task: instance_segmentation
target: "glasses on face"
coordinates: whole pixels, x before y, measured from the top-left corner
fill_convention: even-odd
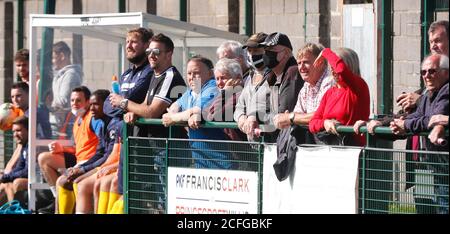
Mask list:
[[[152,54],[155,56],[159,56],[163,51],[159,50],[161,49],[155,48],[148,48],[145,50],[146,56],[148,56]]]
[[[428,75],[433,75],[441,69],[429,69],[427,70],[421,70],[420,72],[421,76],[425,76],[428,72]]]

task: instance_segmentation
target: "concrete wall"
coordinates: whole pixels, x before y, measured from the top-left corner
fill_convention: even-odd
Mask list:
[[[254,32],[263,31],[269,33],[277,31],[285,33],[290,37],[294,48],[294,53],[306,42],[319,42],[320,36],[326,36],[331,48],[341,47],[343,43],[342,9],[344,0],[254,0]],[[407,0],[405,1],[393,1],[393,86],[394,98],[403,91],[410,92],[420,87],[419,75],[421,50],[421,0]],[[83,54],[84,60],[83,65],[86,71],[92,71],[85,74],[85,84],[108,87],[110,76],[118,73],[117,61],[111,58],[116,57],[118,53],[117,45],[92,38],[84,37],[82,45],[84,50]],[[229,30],[229,1],[211,0],[188,0],[188,22],[208,26],[224,30]],[[82,13],[106,13],[119,11],[117,0],[82,0]],[[7,0],[0,0],[0,41],[0,85],[4,86],[4,56],[5,52],[4,43],[5,38],[13,38],[16,44],[16,35],[4,35],[4,5]],[[179,0],[156,0],[157,15],[179,20]],[[44,0],[25,1],[25,11],[24,34],[25,38],[24,45],[28,47],[28,34],[29,22],[28,13],[43,13]],[[139,11],[147,11],[147,1],[139,0],[126,0],[126,11],[132,12]],[[57,14],[72,14],[72,0],[58,0],[56,7]],[[238,0],[239,10],[238,31],[243,34],[245,30],[245,15],[244,0]],[[55,40],[65,40],[72,46],[72,34],[55,31]],[[439,19],[448,18],[448,12],[436,14]],[[4,91],[0,88],[0,102],[4,95]],[[395,106],[394,111],[399,110]]]
[[[254,15],[255,23],[254,28],[255,32],[263,31],[268,33],[278,31],[286,33],[291,39],[294,49],[294,54],[306,41],[319,42],[319,0],[306,0],[306,12],[305,10],[305,0],[255,0]],[[95,87],[109,87],[110,76],[117,73],[116,61],[110,59],[117,56],[118,49],[114,44],[106,43],[101,40],[83,37],[83,63],[86,73],[84,79],[86,85],[95,85]],[[188,22],[208,26],[224,30],[229,30],[228,1],[210,0],[190,0],[188,6]],[[118,10],[117,0],[82,0],[82,12],[87,14],[117,12]],[[179,20],[179,0],[157,0],[157,15]],[[43,12],[43,0],[25,1],[25,15]],[[141,11],[146,11],[147,1],[137,0],[127,0],[126,5],[126,11],[130,12]],[[72,0],[57,0],[56,14],[72,14]],[[244,0],[238,0],[239,12],[238,32],[245,33],[245,15]],[[73,38],[72,34],[55,30],[55,41],[65,40],[72,49]],[[28,48],[28,31],[29,25],[27,16],[24,23],[25,33],[24,45]],[[335,46],[338,41],[339,32],[332,34],[335,38],[331,41]],[[336,6],[335,0],[325,0],[330,2],[331,6]],[[305,13],[306,13],[306,30],[304,30],[304,23]],[[2,6],[5,1],[0,1]],[[0,52],[3,46],[0,45]],[[0,74],[0,79],[4,78]],[[331,26],[335,25],[334,21]]]
[[[255,32],[264,32],[268,33],[275,32],[282,32],[289,36],[294,49],[294,54],[306,41],[313,42],[318,42],[319,22],[319,0],[312,0],[306,1],[306,11],[305,8],[305,4],[304,0],[285,0],[281,1],[277,0],[255,0]],[[305,14],[306,16],[306,30],[304,30],[305,22]]]
[[[342,27],[343,21],[342,17],[343,5],[343,0],[334,0],[330,1],[330,48],[334,48],[341,47],[343,44],[342,33],[343,35],[343,25]]]
[[[199,0],[189,0],[189,10],[190,10],[188,19],[190,23],[198,24],[202,25],[216,28],[220,30],[224,30],[228,31],[229,26],[228,23],[228,1],[214,0],[207,1]]]
[[[406,1],[394,1],[393,8],[394,13],[393,22],[393,89],[394,97],[397,97],[402,92],[411,92],[420,88],[420,62],[422,48],[421,41],[421,0],[408,0]],[[394,112],[398,111],[400,109],[394,104]]]

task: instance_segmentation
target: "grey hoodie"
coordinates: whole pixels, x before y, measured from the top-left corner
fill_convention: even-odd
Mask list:
[[[64,124],[68,114],[70,111],[70,102],[71,90],[76,87],[80,86],[82,83],[82,78],[83,74],[82,69],[80,65],[75,64],[73,65],[69,65],[57,71],[54,71],[54,75],[52,84],[53,100],[51,106],[50,118],[50,122],[53,130],[58,131],[62,128]],[[71,132],[71,127],[69,124],[67,131]],[[73,118],[72,120],[69,122],[73,122]]]
[[[70,102],[71,90],[76,87],[80,86],[82,83],[82,79],[83,73],[80,65],[76,64],[66,66],[58,71],[54,71],[54,75],[52,83],[53,99],[51,107],[55,110],[64,109],[70,110]]]

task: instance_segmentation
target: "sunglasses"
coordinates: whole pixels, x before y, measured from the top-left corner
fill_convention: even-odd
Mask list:
[[[429,75],[433,75],[441,69],[429,69],[427,70],[421,70],[420,72],[421,76],[425,76],[428,72]]]
[[[152,54],[155,56],[159,56],[163,51],[159,50],[161,49],[155,48],[147,48],[145,51],[146,56],[148,56]]]

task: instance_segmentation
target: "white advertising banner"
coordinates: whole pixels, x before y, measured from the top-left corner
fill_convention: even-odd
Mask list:
[[[205,169],[197,169],[170,167],[168,169],[168,213],[173,214],[256,214],[258,210],[258,176],[257,172]]]
[[[277,157],[276,145],[265,146],[264,157],[263,180],[263,214],[288,213],[315,214],[354,214],[358,212],[357,202],[358,186],[358,160],[361,149],[340,149],[327,146],[321,147],[311,147],[307,148],[299,147],[296,156],[296,162],[293,171],[287,179],[281,182],[277,178],[274,172],[273,165]]]

